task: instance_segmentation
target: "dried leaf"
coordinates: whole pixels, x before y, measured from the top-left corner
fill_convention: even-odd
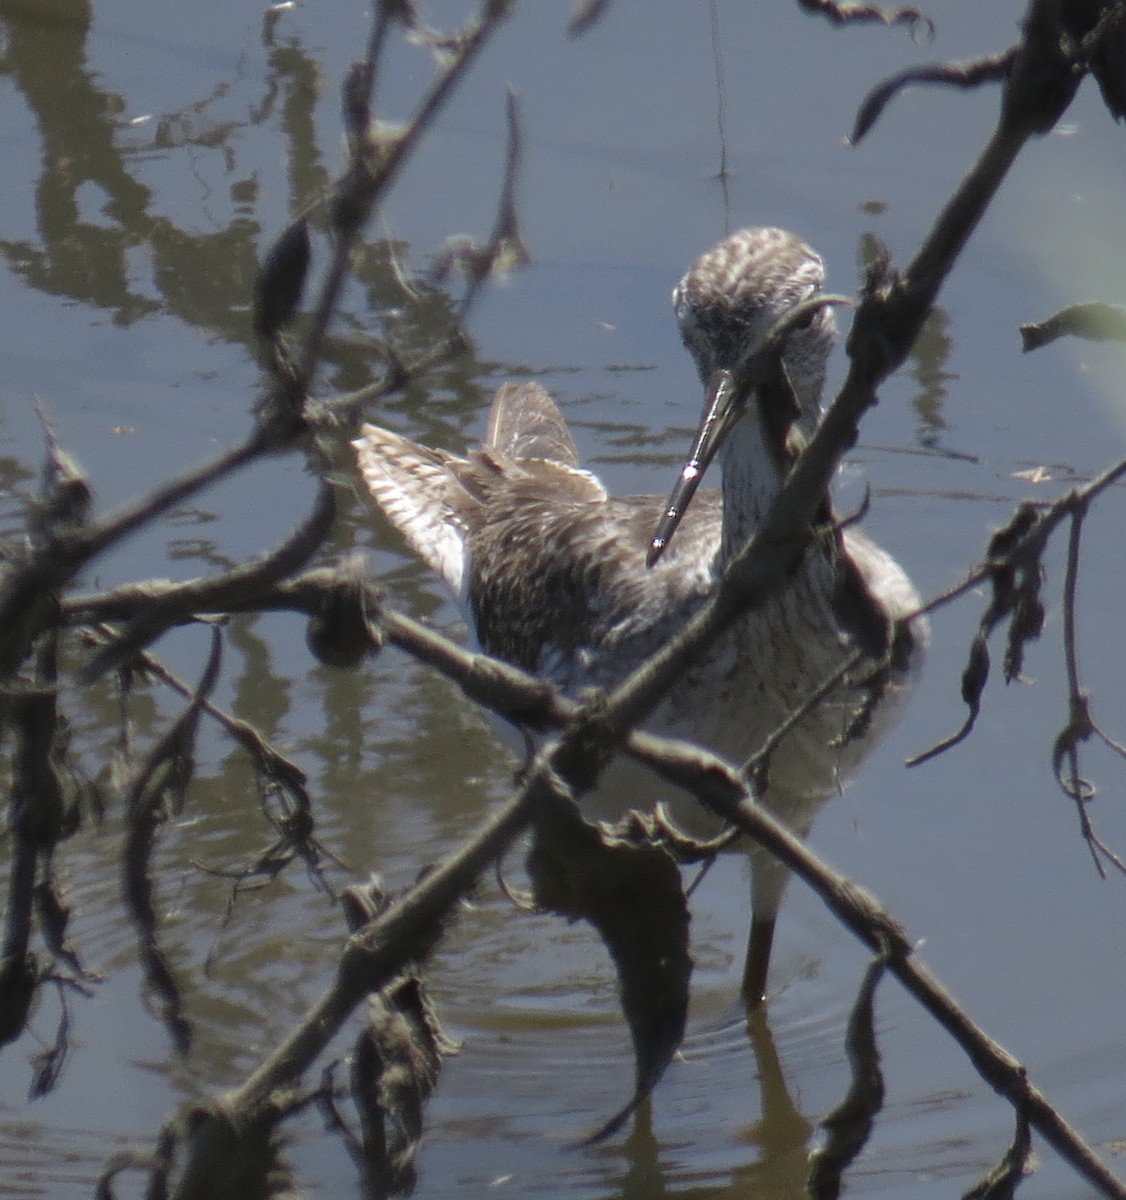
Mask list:
[[[985,632],[980,628],[971,645],[967,664],[963,671],[961,683],[961,695],[969,711],[961,728],[955,733],[945,738],[927,750],[906,760],[906,765],[910,767],[921,765],[964,740],[973,730],[981,705],[981,696],[988,679],[990,667],[990,654]],[[981,623],[984,628],[989,619],[988,613]]]
[[[985,636],[980,632],[971,643],[970,654],[962,675],[961,686],[962,699],[970,710],[971,719],[975,719],[980,709],[980,699],[988,678],[990,666],[990,655]]]
[[[381,1197],[410,1194],[416,1181],[415,1161],[423,1130],[424,1107],[438,1081],[442,1056],[455,1050],[453,1044],[444,1034],[417,975],[408,975],[369,1000],[368,1023],[357,1039],[352,1065],[352,1096],[361,1119],[364,1184],[364,1194]]]
[[[272,341],[291,322],[301,303],[309,268],[311,252],[307,221],[303,216],[287,226],[266,255],[255,282],[253,323],[255,334],[263,340]]]
[[[88,520],[93,500],[93,493],[87,476],[74,458],[62,448],[42,409],[37,412],[43,425],[46,443],[46,455],[42,471],[39,504],[34,514],[33,524],[37,530],[49,539],[83,524]]]
[[[1005,560],[1033,528],[1040,518],[1040,511],[1036,504],[1026,501],[1018,505],[1009,523],[994,533],[990,539],[987,549],[987,554],[990,560]]]
[[[583,820],[570,801],[551,806],[537,823],[527,865],[537,904],[569,918],[587,920],[598,930],[617,967],[622,1006],[633,1038],[637,1084],[632,1099],[587,1141],[598,1141],[616,1132],[656,1085],[684,1036],[692,964],[689,954],[689,912],[677,866],[663,846],[611,836]]]
[[[306,630],[306,641],[310,650],[322,665],[343,669],[355,668],[367,657],[375,655],[382,646],[382,636],[378,628],[369,618],[365,608],[363,580],[354,578],[342,570],[339,582],[323,592],[318,611],[310,617]]]
[[[152,1188],[145,1195],[174,1196],[183,1200],[301,1200],[302,1195],[282,1154],[283,1143],[278,1131],[281,1120],[292,1110],[291,1096],[275,1093],[268,1102],[237,1118],[215,1102],[186,1112],[183,1124],[187,1133],[176,1157],[180,1177],[168,1182],[166,1168],[158,1160]]]
[[[1026,643],[1040,639],[1045,619],[1045,609],[1039,595],[1040,587],[1040,576],[1038,571],[1023,580],[1010,625],[1004,661],[1004,676],[1007,683],[1021,677]]]

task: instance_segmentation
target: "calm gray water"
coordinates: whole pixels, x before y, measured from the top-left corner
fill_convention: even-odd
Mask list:
[[[859,149],[843,145],[856,103],[874,81],[915,62],[996,52],[1012,40],[1020,4],[930,4],[939,32],[928,46],[881,27],[835,30],[786,6],[716,3],[730,202],[721,193],[716,58],[707,4],[618,2],[602,25],[579,42],[564,37],[561,4],[527,3],[460,91],[370,235],[396,239],[409,266],[423,270],[447,235],[488,233],[504,150],[504,86],[520,94],[526,140],[520,207],[533,265],[487,293],[471,317],[472,359],[436,373],[381,416],[408,434],[457,450],[481,435],[486,398],[503,378],[536,376],[558,396],[584,456],[614,491],[664,490],[696,416],[698,386],[676,336],[666,297],[687,263],[731,227],[776,222],[808,237],[824,256],[833,290],[852,290],[865,237],[878,235],[904,260],[990,130],[996,93],[907,92]],[[340,166],[337,82],[366,34],[364,5],[300,6],[273,14],[210,0],[179,6],[57,0],[28,6],[0,1],[0,435],[5,529],[23,505],[41,454],[37,399],[109,509],[241,435],[258,382],[246,312],[257,253]],[[463,1042],[430,1106],[418,1195],[799,1197],[816,1124],[848,1087],[842,1032],[866,956],[811,895],[794,885],[779,925],[767,1047],[747,1044],[735,999],[747,915],[742,863],[736,855],[717,866],[694,897],[694,994],[688,1041],[654,1098],[651,1126],[583,1153],[562,1151],[625,1098],[633,1072],[606,954],[586,929],[513,912],[491,881],[442,944],[430,982],[449,1032]],[[982,598],[939,614],[925,684],[902,727],[815,826],[814,847],[891,906],[942,979],[1088,1139],[1109,1156],[1125,1136],[1126,879],[1099,879],[1049,767],[1052,740],[1065,719],[1058,550],[1049,559],[1047,628],[1018,685],[991,684],[978,730],[964,746],[914,772],[901,763],[961,723],[958,680]],[[868,529],[906,565],[925,596],[957,581],[1019,498],[1051,499],[1123,454],[1126,351],[1065,342],[1022,357],[1016,326],[1081,299],[1123,300],[1125,146],[1088,84],[1064,127],[1028,149],[971,246],[914,358],[885,388],[840,484],[844,506],[873,489]],[[269,844],[244,758],[211,732],[190,809],[163,842],[162,929],[198,1033],[192,1057],[170,1066],[166,1033],[144,1006],[132,934],[118,912],[117,817],[67,843],[59,863],[75,909],[74,942],[106,981],[72,1005],[72,1049],[58,1090],[28,1104],[29,1062],[59,1020],[50,996],[0,1071],[0,1196],[87,1196],[103,1161],[119,1145],[145,1146],[178,1102],[238,1082],[326,984],[341,940],[341,918],[298,868],[240,903],[224,928],[225,884],[190,865],[233,866]],[[349,674],[316,666],[296,618],[237,623],[217,699],[260,726],[308,770],[324,842],[353,869],[332,869],[337,887],[377,871],[396,888],[458,843],[507,792],[511,767],[467,701],[393,651]],[[1012,1117],[945,1037],[891,980],[878,993],[878,1027],[888,1086],[886,1113],[848,1181],[850,1196],[944,1197],[965,1191],[1005,1149]],[[308,507],[313,485],[297,465],[279,461],[224,486],[100,563],[87,584],[208,572],[275,544]],[[1121,495],[1106,496],[1089,522],[1080,594],[1084,679],[1107,731],[1123,737]],[[340,552],[360,546],[402,609],[455,628],[447,598],[357,496],[337,535]],[[404,304],[386,270],[349,289],[324,388],[351,388],[371,377],[379,304]],[[353,1168],[312,1116],[299,1123],[291,1154],[311,1195],[355,1196]],[[1126,764],[1092,748],[1087,771],[1102,787],[1091,813],[1109,844],[1126,853]],[[427,52],[403,46],[379,89],[388,119],[403,118],[431,72]],[[1022,1197],[1084,1196],[1088,1191],[1043,1147]],[[75,709],[93,770],[114,731],[109,693]],[[203,634],[168,637],[159,652],[188,677],[198,673]],[[442,319],[405,304],[402,322],[421,341]],[[153,705],[141,728],[155,737],[170,706]],[[457,6],[434,4],[431,20],[442,24]]]

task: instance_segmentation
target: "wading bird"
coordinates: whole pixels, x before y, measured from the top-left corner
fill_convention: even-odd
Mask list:
[[[581,468],[567,425],[546,391],[536,383],[506,384],[496,394],[483,447],[462,458],[368,424],[355,444],[364,481],[387,518],[458,597],[477,643],[487,652],[548,678],[572,696],[586,686],[612,687],[669,641],[714,593],[727,562],[755,532],[806,439],[817,427],[826,362],[836,334],[831,308],[808,303],[822,292],[823,262],[803,241],[779,229],[751,227],[729,237],[697,260],[672,293],[676,318],[707,390],[704,416],[690,456],[668,502],[657,496],[610,497],[594,475]],[[908,619],[920,600],[899,564],[854,527],[836,525],[826,496],[823,522],[785,588],[739,618],[681,678],[644,727],[687,738],[742,764],[791,714],[807,709],[772,750],[762,803],[803,838],[824,802],[842,787],[902,711],[917,676],[928,637],[924,618]],[[752,923],[741,985],[749,1009],[764,996],[775,920],[789,871],[762,848],[752,847]],[[600,780],[592,811],[622,811],[638,796],[666,798],[654,776],[625,779],[640,768],[620,756]],[[803,304],[781,337],[781,373],[763,374],[761,352],[773,325]],[[722,469],[722,491],[693,493],[705,468],[718,452]],[[829,677],[858,653],[856,664],[812,706],[808,703]],[[691,811],[684,797],[673,810],[678,818]]]

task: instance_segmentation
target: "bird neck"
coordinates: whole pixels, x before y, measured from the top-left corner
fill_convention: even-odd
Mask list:
[[[721,451],[723,510],[719,564],[720,568],[737,553],[756,530],[780,491],[784,476],[785,453],[782,447],[773,445],[769,431],[758,415],[748,414],[740,419],[728,436]]]

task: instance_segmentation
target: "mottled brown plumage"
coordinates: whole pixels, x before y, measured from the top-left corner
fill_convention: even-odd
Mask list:
[[[417,445],[391,432],[367,425],[355,444],[363,476],[376,501],[418,553],[454,589],[482,649],[553,680],[571,695],[588,685],[613,686],[673,637],[710,597],[728,558],[744,544],[769,507],[803,438],[816,428],[826,359],[836,332],[830,308],[816,307],[786,337],[782,357],[786,378],[776,387],[750,375],[752,360],[775,322],[821,290],[821,260],[794,236],[775,229],[750,229],[734,234],[698,260],[672,294],[680,329],[715,406],[705,417],[698,443],[703,455],[685,468],[684,511],[667,521],[668,504],[657,496],[610,498],[594,476],[579,468],[573,441],[551,397],[537,383],[505,384],[496,395],[484,446],[463,458]],[[787,587],[734,624],[706,657],[687,671],[646,727],[693,739],[741,763],[858,648],[863,662],[789,732],[773,753],[764,803],[804,837],[823,802],[842,786],[903,709],[927,641],[925,622],[900,623],[919,603],[908,578],[891,558],[855,528],[841,532],[827,520]],[[765,986],[774,920],[788,873],[765,852],[752,850],[754,917],[743,983],[748,1004],[758,1003]],[[622,758],[605,774],[587,811],[615,815],[647,798],[671,799],[656,781]],[[697,479],[717,451],[723,462],[723,491],[693,494]],[[702,832],[696,808],[682,798],[675,814]]]

